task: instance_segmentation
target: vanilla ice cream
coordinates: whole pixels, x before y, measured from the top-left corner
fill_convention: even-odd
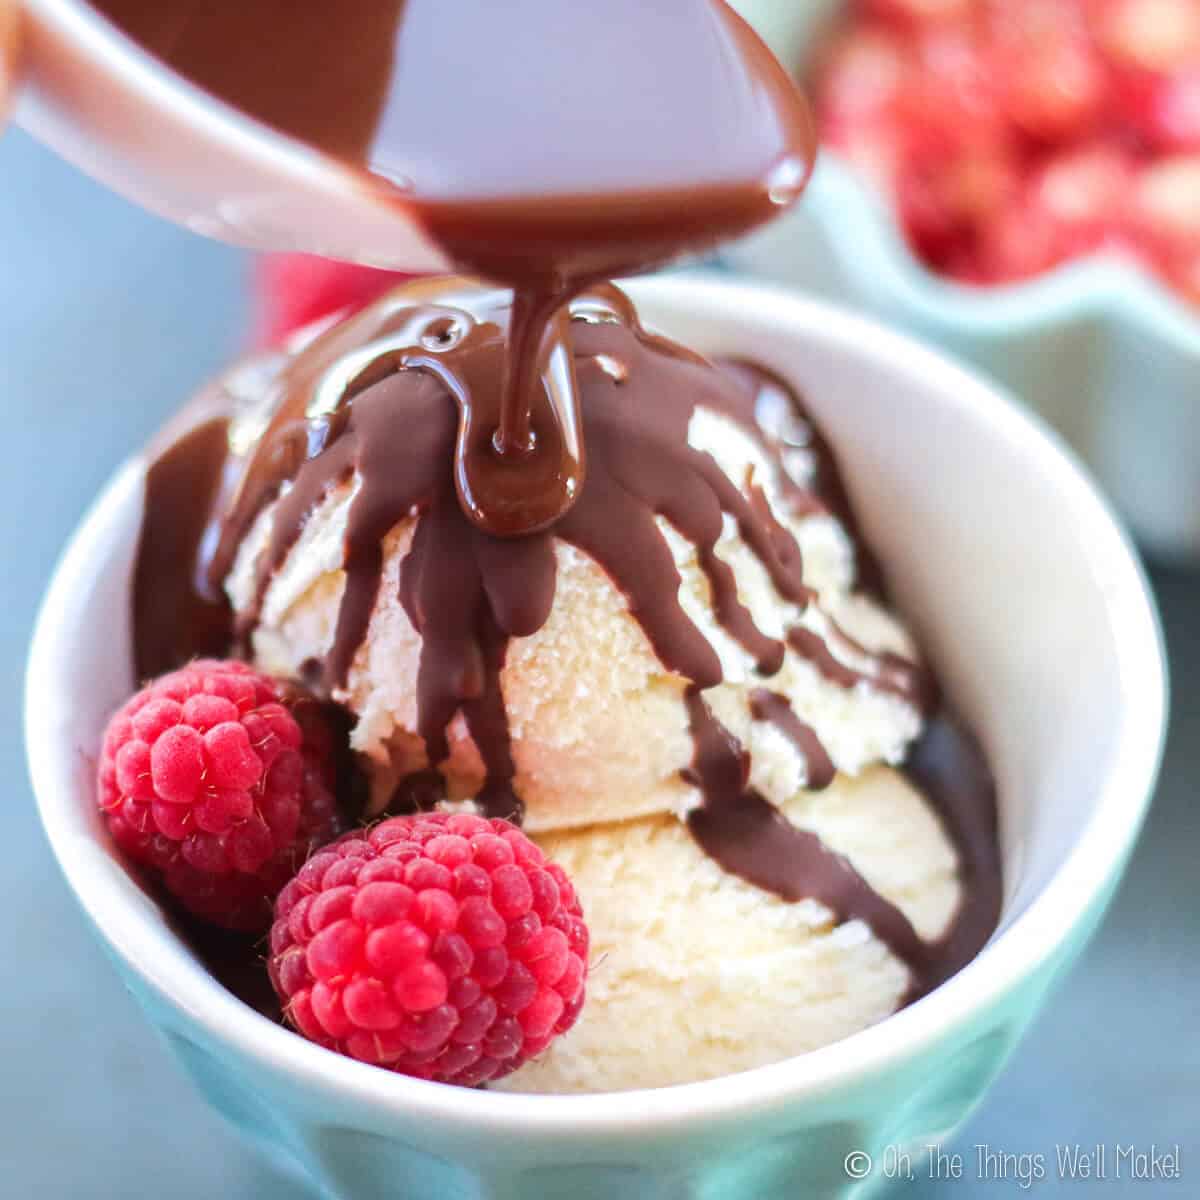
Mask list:
[[[877,595],[859,586],[860,547],[849,517],[823,494],[819,476],[835,469],[801,412],[760,409],[757,427],[729,407],[697,398],[683,426],[693,462],[719,495],[732,484],[711,548],[659,511],[653,518],[678,575],[677,609],[715,653],[720,679],[703,687],[665,663],[644,613],[614,570],[569,536],[550,529],[554,598],[537,629],[508,639],[497,671],[512,763],[511,789],[523,806],[524,827],[574,878],[591,932],[593,955],[586,1005],[576,1028],[500,1085],[508,1090],[589,1091],[663,1085],[725,1074],[819,1047],[881,1020],[920,988],[913,963],[868,920],[835,910],[816,896],[782,898],[705,851],[696,816],[707,804],[695,704],[745,763],[744,795],[813,838],[826,872],[841,872],[910,935],[931,946],[950,929],[965,900],[961,864],[949,827],[901,767],[928,720],[928,681],[907,628]],[[432,764],[419,729],[423,641],[402,578],[426,513],[413,505],[383,532],[373,606],[347,669],[330,690],[355,718],[351,739],[371,777],[371,812],[384,812],[400,782],[434,766],[445,780],[445,804],[471,806],[486,781],[485,759],[461,710],[448,724],[446,754]],[[320,492],[290,541],[276,527],[289,484],[246,525],[224,585],[258,664],[277,675],[307,680],[332,655],[345,599],[362,473],[349,468]],[[621,388],[634,351],[622,359],[605,341],[576,354],[581,386]],[[798,546],[805,592],[785,595],[768,541],[784,560]],[[250,404],[232,441],[253,445],[270,413]],[[737,632],[730,596],[751,620],[758,642]],[[762,639],[783,651],[763,671]],[[742,386],[729,376],[711,385],[721,397]],[[717,371],[687,358],[686,370],[716,379]],[[580,336],[615,339],[618,334],[588,328]],[[723,571],[733,585],[729,595],[716,594]],[[661,354],[648,336],[637,353]]]

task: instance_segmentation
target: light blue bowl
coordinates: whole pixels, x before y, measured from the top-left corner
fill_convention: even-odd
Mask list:
[[[64,874],[127,986],[206,1097],[249,1139],[332,1195],[350,1200],[599,1197],[743,1200],[850,1198],[884,1185],[895,1154],[911,1151],[915,1163],[968,1115],[1104,912],[1145,813],[1161,751],[1165,709],[1163,652],[1152,602],[1133,553],[1094,489],[1051,435],[991,387],[909,340],[833,308],[756,286],[676,276],[639,282],[631,289],[647,322],[706,351],[755,357],[801,384],[844,463],[865,526],[959,709],[981,734],[999,781],[1006,880],[1001,926],[977,959],[932,994],[874,1027],[808,1055],[717,1080],[652,1091],[558,1097],[470,1091],[396,1076],[325,1051],[254,1013],[212,979],[117,860],[96,814],[92,764],[107,716],[132,689],[127,621],[130,574],[141,518],[144,462],[130,462],[102,494],[60,561],[38,621],[28,674],[26,731],[31,770],[43,823]]]
[[[1184,559],[1200,554],[1200,315],[1134,262],[1098,254],[1025,283],[985,289],[964,287],[936,276],[913,257],[885,203],[834,154],[824,151],[812,184],[798,210],[728,252],[728,260],[740,269],[852,305],[932,342],[983,369],[1031,405],[1065,436],[1094,472],[1145,545],[1159,555]],[[841,5],[840,0],[736,0],[736,7],[754,23],[784,62],[801,66]]]

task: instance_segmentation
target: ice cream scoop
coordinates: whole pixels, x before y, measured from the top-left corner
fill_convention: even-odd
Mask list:
[[[576,1028],[499,1086],[510,1091],[591,1092],[662,1086],[723,1075],[816,1049],[858,1031],[895,1011],[910,990],[909,968],[859,921],[836,922],[825,905],[811,901],[789,902],[732,876],[697,848],[683,824],[667,815],[542,835],[540,845],[569,871],[587,906],[592,934],[588,1000]],[[786,820],[812,832],[907,913],[922,936],[937,938],[961,902],[956,853],[922,794],[892,768],[873,766],[854,777],[842,775],[820,792],[800,789],[781,808]]]
[[[511,741],[512,787],[530,829],[541,830],[664,812],[685,814],[697,791],[682,775],[694,756],[687,696],[691,675],[665,667],[655,640],[712,683],[703,696],[729,730],[752,750],[752,782],[777,803],[836,768],[855,773],[871,762],[898,762],[920,728],[923,679],[916,667],[900,657],[913,652],[907,633],[874,597],[855,590],[855,545],[839,520],[810,492],[807,512],[788,506],[786,492],[798,490],[780,455],[757,441],[750,428],[716,407],[696,409],[680,427],[678,448],[724,482],[746,522],[758,522],[750,498],[779,518],[778,536],[793,540],[805,567],[792,597],[782,596],[731,515],[713,524],[712,548],[699,548],[663,515],[643,521],[647,546],[623,564],[650,597],[636,613],[604,565],[604,545],[582,545],[557,532],[543,546],[549,578],[532,571],[516,581],[517,588],[553,587],[539,627],[508,642],[498,676]],[[355,505],[365,508],[374,484],[361,473],[335,484],[304,517],[303,528],[264,581],[263,570],[291,508],[286,498],[263,509],[239,545],[227,585],[235,611],[252,622],[255,657],[279,675],[298,676],[313,662],[335,663],[334,691],[358,717],[353,744],[373,762],[375,812],[387,807],[395,787],[432,764],[419,711],[425,639],[418,631],[402,577],[420,533],[420,518],[406,517],[385,530],[379,576],[365,582],[374,603],[364,634],[353,647],[338,646],[335,631],[354,585],[343,565]],[[473,736],[471,718],[452,712],[439,765],[453,799],[475,797],[488,781],[488,764],[505,756],[487,735]],[[635,536],[603,495],[578,524],[595,521],[604,536]],[[714,588],[724,588],[729,618],[753,629],[748,649],[722,621],[714,606]],[[602,364],[593,357],[589,368],[599,380],[626,355],[611,345]],[[644,580],[652,552],[665,579]],[[632,458],[639,448],[617,442],[614,459]],[[742,397],[721,377],[723,402]],[[728,480],[754,480],[746,497]],[[829,643],[836,658],[811,653]],[[600,490],[599,462],[588,485]],[[758,669],[763,655],[772,657],[770,672]],[[643,617],[651,603],[666,611]]]

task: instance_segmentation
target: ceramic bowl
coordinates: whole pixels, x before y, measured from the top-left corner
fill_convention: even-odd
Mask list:
[[[727,261],[756,275],[801,286],[821,296],[848,303],[929,340],[980,367],[1026,401],[1062,433],[1091,468],[1144,545],[1159,557],[1187,560],[1200,558],[1200,414],[1197,410],[1196,380],[1200,375],[1200,315],[1136,263],[1096,254],[1027,282],[984,289],[961,286],[931,273],[910,252],[887,205],[835,154],[825,151],[799,209],[727,252]],[[783,61],[802,69],[843,0],[735,0],[735,6],[755,25]]]
[[[655,1090],[563,1098],[466,1090],[397,1076],[324,1051],[253,1012],[212,980],[116,858],[94,809],[93,763],[106,717],[131,689],[128,592],[142,505],[144,463],[136,457],[122,468],[87,515],[58,566],[38,620],[27,682],[27,746],[41,817],[63,872],[123,980],[208,1099],[249,1139],[295,1165],[330,1196],[351,1198],[690,1197],[730,1200],[850,1196],[884,1181],[886,1150],[947,1137],[980,1099],[1063,970],[1073,961],[1105,909],[1142,820],[1158,766],[1164,725],[1165,671],[1155,611],[1136,558],[1106,506],[1070,455],[1038,421],[988,384],[914,342],[838,309],[759,286],[674,276],[631,285],[646,322],[700,349],[755,357],[800,384],[842,460],[865,525],[955,704],[979,732],[994,766],[1000,795],[1005,885],[1001,926],[977,959],[935,992],[876,1026],[808,1055],[713,1081]]]

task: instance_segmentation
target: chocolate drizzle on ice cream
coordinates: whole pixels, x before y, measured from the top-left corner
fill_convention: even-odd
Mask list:
[[[468,518],[462,483],[462,460],[484,450],[471,444],[477,413],[495,413],[501,401],[510,295],[459,280],[404,288],[314,343],[280,372],[275,414],[250,456],[210,564],[200,570],[213,587],[228,574],[239,546],[265,507],[275,502],[270,539],[256,566],[256,601],[241,619],[240,634],[250,635],[268,588],[321,500],[343,483],[356,480],[345,543],[346,585],[324,674],[328,690],[343,685],[367,630],[382,577],[384,537],[405,516],[421,514],[400,578],[400,599],[422,641],[418,688],[418,729],[433,765],[447,757],[446,728],[461,710],[488,769],[482,801],[498,816],[520,812],[499,680],[507,638],[534,634],[548,618],[556,587],[552,531],[507,538],[488,535]],[[587,487],[551,530],[603,565],[624,594],[664,666],[703,688],[723,678],[717,653],[679,606],[679,572],[657,520],[661,517],[696,547],[718,621],[769,676],[780,669],[784,642],[761,633],[738,598],[733,572],[715,551],[725,515],[732,518],[783,598],[802,606],[808,598],[795,541],[781,527],[769,528],[710,456],[689,446],[688,425],[697,403],[727,408],[735,388],[698,355],[643,330],[623,293],[604,286],[573,303],[569,325],[547,355],[548,370],[565,357],[580,400],[581,432],[590,462]],[[518,469],[506,486],[536,494],[538,487],[556,487],[556,474],[533,463]]]
[[[907,917],[865,881],[846,858],[831,851],[815,834],[794,825],[749,784],[750,757],[737,740],[715,719],[699,691],[692,687],[686,695],[695,751],[693,763],[685,774],[700,790],[703,803],[688,814],[688,826],[700,846],[728,871],[788,901],[815,899],[835,913],[839,922],[860,919],[921,979],[924,975],[929,948],[916,933]]]
[[[141,552],[211,591],[227,577],[239,548],[264,515],[270,528],[254,565],[255,599],[240,615],[239,637],[250,640],[268,590],[322,504],[337,488],[352,487],[343,550],[345,584],[319,686],[335,696],[347,681],[381,596],[385,537],[402,522],[417,517],[399,572],[399,599],[420,640],[416,728],[431,766],[401,784],[395,803],[427,806],[445,795],[437,766],[449,757],[448,727],[461,712],[487,772],[477,803],[488,813],[519,818],[522,812],[501,675],[510,639],[534,635],[549,617],[556,586],[555,540],[569,543],[603,567],[668,673],[684,679],[694,758],[684,775],[701,797],[686,819],[697,842],[726,869],[788,900],[819,899],[842,921],[860,918],[910,967],[916,996],[971,957],[994,927],[999,903],[994,800],[987,771],[967,740],[946,737],[940,716],[927,725],[941,749],[928,762],[978,762],[958,794],[959,770],[931,769],[919,744],[911,761],[959,848],[966,887],[960,913],[945,937],[936,943],[921,940],[906,917],[814,835],[794,827],[749,783],[750,755],[714,715],[703,694],[724,678],[720,657],[680,603],[681,578],[663,525],[693,546],[716,622],[756,665],[764,685],[751,694],[751,715],[780,729],[803,757],[810,789],[829,781],[834,763],[816,735],[769,684],[788,653],[798,656],[839,687],[891,694],[929,715],[937,693],[929,671],[890,652],[871,652],[841,630],[804,581],[800,548],[753,478],[739,489],[709,454],[690,445],[687,432],[698,409],[721,413],[751,436],[796,516],[847,505],[833,459],[818,441],[813,478],[837,483],[819,491],[788,473],[785,442],[761,430],[744,378],[642,328],[625,294],[610,286],[594,288],[574,301],[543,356],[543,370],[569,373],[580,407],[579,443],[588,460],[587,482],[571,507],[547,529],[512,538],[487,534],[468,516],[460,469],[477,413],[494,414],[502,402],[510,293],[459,279],[407,285],[287,359],[268,389],[271,418],[238,465],[241,481],[206,536],[195,539],[195,557],[162,558],[151,521]],[[778,638],[757,627],[716,544],[730,521],[780,597],[801,618]],[[164,457],[150,474],[147,509],[154,512],[173,491],[163,474]],[[534,467],[523,485],[554,487],[554,473]],[[812,423],[789,388],[796,419]]]
[[[824,790],[836,777],[836,767],[815,731],[796,714],[787,695],[764,688],[757,688],[750,694],[750,710],[754,720],[770,722],[794,745],[804,760],[806,770],[805,787],[810,790]]]
[[[932,717],[906,762],[905,774],[931,803],[959,853],[963,892],[961,903],[945,932],[935,940],[923,940],[900,908],[882,896],[843,855],[833,852],[816,834],[793,825],[749,783],[750,757],[740,743],[715,719],[697,688],[686,693],[696,757],[685,775],[702,791],[703,803],[688,814],[688,827],[701,847],[726,870],[788,901],[816,899],[836,915],[838,922],[859,919],[910,968],[910,982],[905,1002],[916,1000],[955,973],[976,955],[997,925],[1002,897],[993,783],[980,749],[959,724],[941,712]],[[780,720],[781,710],[775,707],[773,719]]]
[[[510,350],[501,364],[499,400],[467,434],[494,453],[461,455],[459,486],[470,519],[492,534],[526,533],[545,527],[571,507],[583,481],[584,461],[571,453],[579,409],[570,381],[545,374],[542,357],[570,298],[597,282],[664,263],[746,233],[794,203],[809,176],[816,152],[811,115],[793,79],[741,17],[720,0],[648,5],[642,0],[608,0],[603,6],[534,0],[447,5],[441,0],[345,0],[335,8],[292,0],[258,0],[232,5],[202,0],[92,0],[111,21],[186,79],[334,165],[378,209],[383,229],[396,213],[396,242],[363,244],[361,254],[378,265],[408,267],[401,256],[415,224],[456,268],[510,285],[516,295],[504,327]],[[528,469],[530,457],[554,463],[558,485],[511,492],[505,479]]]

